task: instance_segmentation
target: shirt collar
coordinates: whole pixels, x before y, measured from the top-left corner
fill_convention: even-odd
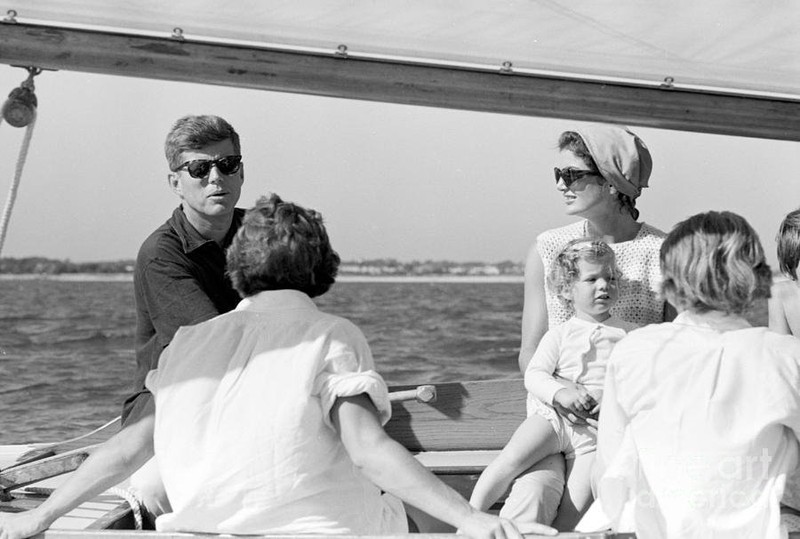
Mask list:
[[[678,314],[673,323],[707,328],[720,332],[744,329],[752,327],[750,323],[741,316],[733,314],[728,314],[718,311],[699,312],[686,310]]]
[[[317,306],[309,296],[303,292],[291,289],[264,291],[247,297],[240,301],[235,310],[240,311],[258,311],[275,310],[298,309],[312,309],[317,310]]]
[[[180,239],[184,252],[187,254],[209,243],[214,243],[213,241],[202,236],[191,224],[180,206],[174,210],[170,224]],[[242,221],[244,210],[239,208],[235,208],[231,226],[222,244],[223,249],[227,247],[231,242]]]

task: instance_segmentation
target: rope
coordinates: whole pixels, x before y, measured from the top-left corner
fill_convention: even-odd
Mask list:
[[[34,112],[33,120],[27,126],[16,167],[15,175],[11,185],[4,210],[0,222],[0,253],[2,250],[6,235],[11,214],[15,201],[23,169],[26,159],[36,120],[36,113]],[[0,118],[0,125],[2,122],[2,118]]]
[[[126,500],[132,509],[136,530],[142,530],[143,526],[141,510],[142,506],[141,502],[134,492],[118,487],[113,487],[107,491]]]

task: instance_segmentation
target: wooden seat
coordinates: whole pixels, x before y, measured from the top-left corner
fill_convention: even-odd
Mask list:
[[[418,460],[464,496],[468,498],[480,473],[505,445],[526,415],[525,407],[526,393],[522,379],[510,379],[436,384],[437,398],[433,403],[422,403],[413,401],[393,402],[393,416],[386,426],[387,433],[417,456]],[[411,389],[416,386],[392,387],[392,391]]]

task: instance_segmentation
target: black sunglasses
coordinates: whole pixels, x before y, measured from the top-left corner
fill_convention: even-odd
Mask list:
[[[210,173],[212,167],[216,166],[219,172],[224,175],[230,175],[235,173],[241,168],[242,155],[232,155],[213,160],[208,160],[204,159],[188,161],[176,168],[175,172],[185,167],[192,178],[202,179],[206,178]]]
[[[570,188],[572,184],[586,176],[600,176],[598,172],[591,170],[585,170],[570,168],[559,169],[558,166],[554,168],[555,179],[556,183],[563,179],[564,183],[567,188]]]

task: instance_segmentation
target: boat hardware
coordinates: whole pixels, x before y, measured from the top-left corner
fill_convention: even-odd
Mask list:
[[[34,77],[42,72],[41,68],[33,66],[24,67],[29,73],[28,78],[12,91],[0,110],[0,122],[5,121],[15,127],[26,127],[26,130],[15,170],[15,174],[10,187],[6,203],[0,222],[0,253],[3,246],[11,214],[13,208],[35,123],[37,106],[38,102],[34,92]]]
[[[399,402],[415,400],[421,403],[429,403],[436,402],[437,398],[437,391],[435,385],[421,385],[413,389],[390,392],[389,397],[391,402]]]

